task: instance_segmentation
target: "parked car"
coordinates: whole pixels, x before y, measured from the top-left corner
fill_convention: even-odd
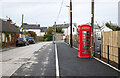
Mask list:
[[[35,44],[35,41],[33,37],[28,37],[27,39],[30,45],[31,44]]]
[[[18,38],[16,41],[16,46],[20,46],[20,45],[24,46],[29,45],[29,43],[27,39],[25,38]]]

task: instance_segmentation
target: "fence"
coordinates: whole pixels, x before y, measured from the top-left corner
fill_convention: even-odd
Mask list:
[[[73,35],[72,38],[73,38],[72,41],[73,46],[77,48],[78,44],[77,43],[77,35]],[[68,45],[69,43],[69,36],[66,36],[65,41]]]
[[[94,56],[104,61],[109,64],[110,64],[119,69],[120,69],[120,31],[111,31],[109,32],[102,32],[101,36],[101,40],[100,43],[95,43],[95,47],[94,45],[95,49],[95,55]],[[99,46],[99,51],[97,47],[97,46]],[[95,41],[95,42],[99,42],[97,41],[99,40]]]
[[[109,64],[119,69],[120,69],[120,47],[111,46],[107,45],[100,44],[101,47],[99,51],[100,52],[96,51],[94,56]],[[113,53],[113,50],[111,53],[110,49],[114,49],[112,50],[116,49]],[[102,49],[105,48],[105,50]]]

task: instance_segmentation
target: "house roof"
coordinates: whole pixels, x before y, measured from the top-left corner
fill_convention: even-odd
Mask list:
[[[0,29],[3,29],[1,30],[0,31],[0,32],[4,32],[15,33],[20,33],[19,29],[16,27],[17,26],[6,21],[4,21],[0,19],[0,24],[1,22]]]
[[[100,29],[98,25],[94,25],[94,29]]]
[[[23,29],[40,29],[40,25],[38,24],[39,25],[33,24],[29,24],[27,25],[23,25]]]
[[[47,27],[40,27],[41,31],[42,32],[46,32],[47,31]]]
[[[67,28],[69,27],[69,24],[57,24],[56,26],[58,27]],[[55,26],[54,24],[53,26]]]
[[[59,24],[55,25],[58,27],[67,28],[71,25],[68,23],[66,24]],[[76,27],[77,27],[77,24],[75,23],[72,24]],[[55,26],[54,24],[53,26]]]

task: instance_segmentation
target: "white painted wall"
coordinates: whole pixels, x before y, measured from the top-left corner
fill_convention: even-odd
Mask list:
[[[104,28],[101,30],[102,32],[107,31],[111,31],[113,30],[107,27],[105,25]]]
[[[11,42],[12,39],[11,34],[9,34],[9,39]]]
[[[40,36],[44,36],[45,34],[45,32],[41,32],[40,35]]]
[[[64,31],[64,35],[67,36],[68,34],[68,28],[63,28],[62,30]]]
[[[73,23],[72,25],[72,33],[73,35],[77,35],[77,28]],[[70,25],[68,28],[68,35],[70,35]],[[73,33],[73,29],[74,27],[74,31]]]
[[[2,34],[2,42],[4,42],[5,38],[5,34],[3,32]]]
[[[3,33],[2,32],[1,37],[2,42],[5,42],[4,39],[5,41],[5,33]],[[9,35],[9,39],[11,42],[12,38],[11,34],[9,34]],[[6,36],[6,43],[7,41],[8,43],[7,37]]]
[[[101,32],[104,32],[111,31],[113,30],[107,27],[105,25],[102,30],[98,29],[94,29],[94,33],[96,33],[96,36],[99,38],[101,38]]]

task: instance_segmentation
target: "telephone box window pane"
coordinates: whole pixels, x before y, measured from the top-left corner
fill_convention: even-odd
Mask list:
[[[83,33],[89,33],[89,31],[83,31]]]
[[[89,45],[83,45],[83,47],[89,47]]]
[[[90,43],[83,42],[83,44],[88,44]]]
[[[89,50],[89,48],[83,48],[83,50]]]
[[[90,27],[82,27],[82,29],[90,29]]]
[[[82,40],[85,41],[89,41],[87,38],[86,40]]]
[[[83,37],[83,39],[89,39],[89,37]]]
[[[89,34],[83,34],[83,36],[89,36]]]
[[[90,53],[87,51],[83,51],[83,53]]]

